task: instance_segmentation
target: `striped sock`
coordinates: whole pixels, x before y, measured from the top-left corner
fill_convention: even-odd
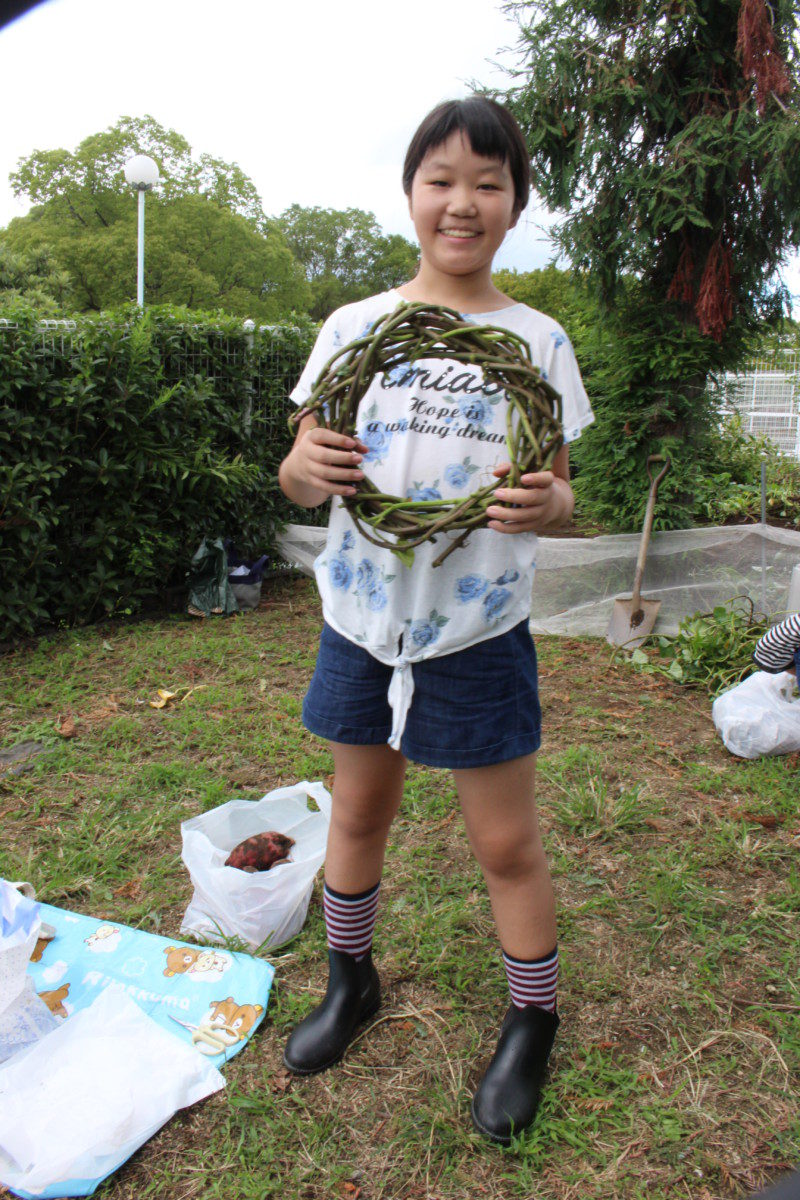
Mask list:
[[[371,888],[359,894],[346,894],[335,891],[325,882],[323,888],[323,907],[329,949],[346,953],[358,961],[370,953],[376,919],[380,881]]]
[[[519,1009],[531,1004],[551,1012],[555,1010],[558,969],[558,951],[557,947],[544,957],[534,960],[520,960],[503,952],[503,960],[508,980],[512,1002]]]

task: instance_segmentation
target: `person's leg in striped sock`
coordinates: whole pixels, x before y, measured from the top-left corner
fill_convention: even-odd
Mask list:
[[[325,1069],[341,1059],[358,1026],[376,1012],[380,1004],[380,984],[371,953],[386,842],[390,826],[401,800],[406,763],[404,757],[386,745],[352,746],[333,744],[335,776],[323,892],[323,905],[328,943],[329,979],[325,997],[320,1005],[298,1025],[289,1038],[284,1053],[285,1066],[299,1074],[311,1074]]]
[[[471,1106],[474,1125],[492,1140],[507,1144],[534,1120],[557,1027],[556,986],[558,969],[554,895],[539,830],[534,794],[535,753],[503,763],[453,772],[468,835],[486,881],[500,940],[512,1001],[503,1022],[495,1053],[477,1089]]]
[[[558,949],[554,949],[542,957],[531,960],[518,959],[503,951],[503,961],[509,986],[512,1003],[517,1009],[522,1009],[531,1003],[549,1012],[555,1012],[558,971]]]
[[[358,962],[371,953],[373,936],[377,913],[380,881],[364,892],[353,895],[336,891],[330,888],[326,879],[323,888],[323,908],[329,949],[348,954]]]

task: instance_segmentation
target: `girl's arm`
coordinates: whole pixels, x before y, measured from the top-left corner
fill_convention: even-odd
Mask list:
[[[300,422],[293,447],[279,467],[278,480],[281,488],[288,499],[305,508],[316,507],[332,495],[353,495],[356,490],[354,483],[364,477],[359,465],[367,448],[359,440],[318,425],[313,415],[308,415]]]
[[[523,475],[517,488],[500,487],[494,492],[499,503],[487,507],[488,527],[502,533],[511,534],[542,531],[547,528],[560,526],[569,521],[574,508],[574,496],[570,485],[568,447],[563,446],[554,460],[551,470]],[[493,472],[501,478],[508,474],[511,465],[503,464]]]

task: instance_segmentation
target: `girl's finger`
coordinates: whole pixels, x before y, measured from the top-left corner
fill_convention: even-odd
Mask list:
[[[515,489],[497,489],[494,494],[497,500],[501,505],[527,508],[538,507],[547,503],[548,497],[547,490],[542,488],[517,488]]]

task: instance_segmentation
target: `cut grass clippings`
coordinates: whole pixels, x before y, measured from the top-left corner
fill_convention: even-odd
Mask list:
[[[535,1126],[506,1152],[485,1142],[471,1127],[468,1102],[492,1049],[508,999],[489,904],[463,830],[449,773],[410,766],[404,805],[391,834],[375,951],[384,986],[384,1005],[337,1069],[305,1080],[288,1075],[280,1058],[287,1033],[324,993],[326,957],[318,880],[303,933],[270,957],[277,975],[265,1023],[245,1051],[226,1066],[226,1090],[177,1116],[97,1192],[110,1200],[221,1198],[225,1200],[479,1200],[661,1200],[742,1197],[800,1163],[799,1075],[800,1067],[800,792],[797,755],[748,763],[730,757],[714,733],[708,699],[658,676],[643,677],[596,639],[539,639],[545,739],[539,762],[540,813],[559,906],[562,1020],[548,1088]],[[256,798],[276,787],[329,775],[328,748],[302,728],[299,706],[314,663],[320,620],[315,588],[303,578],[270,580],[260,609],[243,617],[199,622],[177,617],[59,632],[4,656],[0,684],[0,750],[32,742],[40,748],[0,775],[0,875],[32,881],[41,900],[175,938],[192,888],[180,858],[180,822],[237,796]],[[157,709],[160,689],[175,696]]]

